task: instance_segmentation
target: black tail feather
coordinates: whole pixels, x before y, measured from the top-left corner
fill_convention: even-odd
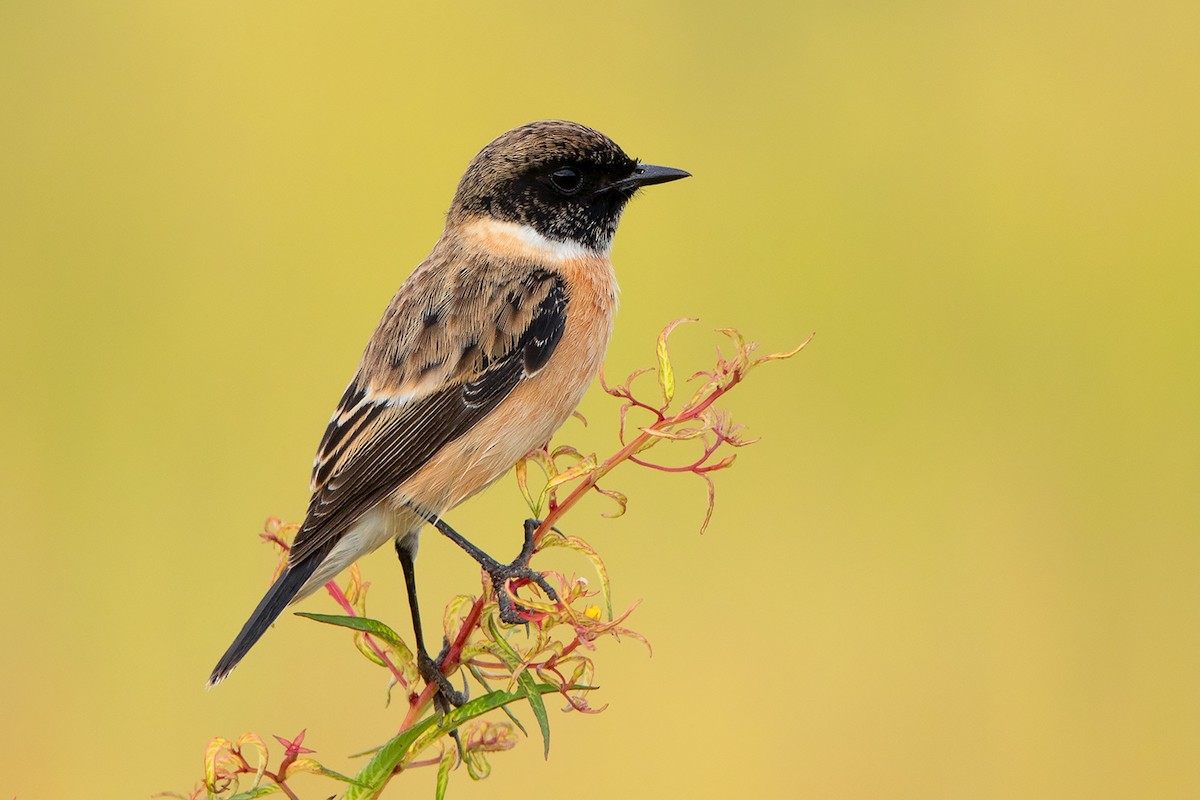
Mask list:
[[[285,569],[268,590],[210,675],[207,685],[212,687],[225,678],[273,623],[297,594],[326,556],[327,552],[314,552],[300,563]]]

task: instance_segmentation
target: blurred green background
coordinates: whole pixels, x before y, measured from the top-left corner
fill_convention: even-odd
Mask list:
[[[628,210],[614,253],[624,293],[609,373],[651,364],[656,331],[678,315],[736,327],[775,350],[819,334],[797,360],[756,373],[728,404],[762,441],[719,478],[718,510],[708,534],[696,534],[705,496],[698,481],[625,469],[609,482],[632,497],[626,518],[604,521],[600,502],[581,508],[569,525],[607,555],[619,606],[643,601],[631,622],[655,644],[652,659],[635,642],[603,643],[598,654],[601,716],[556,715],[550,762],[533,742],[498,757],[485,784],[455,774],[450,796],[967,798],[1200,797],[1200,347],[1200,6],[1194,2],[963,2],[707,4],[80,3],[6,1],[0,5],[0,381],[8,456],[0,467],[5,572],[0,673],[0,796],[21,798],[136,797],[193,785],[209,737],[298,732],[333,768],[354,769],[347,755],[385,740],[402,714],[383,705],[385,675],[356,654],[343,634],[287,615],[220,689],[204,692],[205,676],[263,590],[273,556],[255,537],[268,514],[298,520],[306,505],[309,463],[326,420],[388,298],[436,239],[457,178],[479,146],[531,118],[568,117],[604,130],[636,156],[692,170],[694,179],[648,192]],[[498,555],[515,550],[523,508],[511,479],[456,512],[452,521]],[[431,624],[450,595],[478,589],[475,569],[448,544],[427,534],[420,564]],[[407,632],[402,578],[388,550],[364,561],[373,611]],[[615,404],[595,390],[562,438],[589,450],[612,450]],[[698,327],[679,332],[679,370],[706,366],[715,336]],[[432,797],[429,770],[398,781],[394,795]]]

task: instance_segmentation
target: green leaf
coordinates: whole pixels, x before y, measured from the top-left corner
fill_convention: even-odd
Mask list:
[[[280,791],[279,787],[275,785],[270,785],[266,786],[260,786],[247,791],[238,793],[228,798],[228,800],[252,800],[272,794],[274,794]]]
[[[368,800],[375,797],[383,789],[395,768],[407,752],[411,744],[437,722],[436,717],[431,716],[393,738],[377,751],[370,761],[356,777],[356,782],[345,795],[345,800]]]
[[[515,670],[521,667],[522,660],[519,654],[507,641],[498,627],[494,616],[487,616],[485,619],[491,639],[497,646],[497,653],[511,670]]]
[[[436,791],[435,796],[436,800],[444,800],[448,784],[450,772],[453,766],[455,759],[455,752],[448,748],[443,755],[438,767],[436,782]]]
[[[466,752],[464,760],[470,778],[475,781],[480,781],[485,779],[491,774],[491,765],[486,752],[477,750]]]
[[[538,690],[537,685],[527,668],[520,672],[517,678],[520,685],[538,722],[544,744],[544,758],[548,759],[550,744],[550,731],[548,717],[544,702]]]
[[[550,732],[547,712],[533,677],[524,666],[519,654],[505,639],[497,626],[494,616],[488,616],[487,621],[493,640],[498,646],[498,653],[510,669],[517,671],[515,676],[524,696],[528,698],[529,705],[537,720],[544,745],[544,757],[548,758],[550,743]]]
[[[396,632],[383,622],[373,619],[364,617],[341,615],[333,615],[305,612],[296,612],[296,616],[303,617],[327,624],[343,627],[371,634],[379,638],[402,653],[411,654],[408,647]]]
[[[492,687],[480,671],[474,664],[468,663],[467,667],[476,680],[489,692],[493,691]],[[501,707],[501,709],[513,724],[528,738],[528,732],[524,726],[507,705]]]
[[[343,800],[370,800],[378,795],[395,769],[408,753],[409,748],[421,737],[436,726],[438,734],[444,734],[468,721],[508,704],[530,696],[523,692],[494,691],[471,701],[443,715],[440,720],[435,716],[430,716],[392,739],[376,751],[371,760],[356,777]],[[532,693],[538,696],[560,691],[560,687],[550,684],[536,684]]]

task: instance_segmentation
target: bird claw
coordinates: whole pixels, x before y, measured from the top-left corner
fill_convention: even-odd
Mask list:
[[[516,625],[529,623],[529,617],[520,610],[508,588],[508,580],[523,579],[536,584],[553,603],[558,601],[558,595],[541,573],[515,563],[507,565],[496,564],[493,568],[483,567],[489,574],[498,601],[500,618],[503,622]]]
[[[509,580],[522,579],[535,583],[551,601],[558,603],[558,595],[541,574],[527,566],[534,550],[534,533],[541,524],[541,520],[527,519],[524,524],[524,541],[522,549],[516,559],[507,565],[491,560],[481,565],[490,578],[498,601],[500,619],[507,624],[519,625],[529,623],[529,618],[518,609],[507,587]]]
[[[444,639],[444,645],[436,658],[430,656],[424,651],[419,652],[417,656],[418,672],[428,685],[436,686],[433,700],[435,707],[443,714],[448,712],[451,706],[460,707],[469,700],[469,694],[465,676],[463,690],[459,691],[452,686],[449,680],[441,671],[440,666],[448,652],[450,645],[448,640]]]

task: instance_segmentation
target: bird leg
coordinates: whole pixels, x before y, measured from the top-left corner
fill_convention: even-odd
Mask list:
[[[527,518],[524,524],[524,543],[516,559],[509,564],[501,564],[458,533],[440,518],[432,515],[423,515],[441,533],[460,547],[478,563],[491,579],[497,597],[500,619],[509,624],[524,624],[529,621],[517,608],[507,587],[509,580],[524,579],[536,583],[551,600],[557,602],[557,594],[540,573],[528,567],[534,548],[534,534],[542,521]]]
[[[450,706],[459,707],[468,701],[467,685],[464,676],[464,687],[462,691],[456,690],[441,671],[441,663],[449,651],[450,643],[443,637],[443,647],[436,658],[430,657],[425,645],[415,582],[415,568],[414,555],[411,549],[405,545],[403,539],[397,539],[396,549],[405,578],[416,643],[418,671],[427,684],[436,685],[433,701],[436,709],[443,714],[450,710]],[[462,753],[462,745],[456,728],[451,733],[458,745],[460,757]]]

